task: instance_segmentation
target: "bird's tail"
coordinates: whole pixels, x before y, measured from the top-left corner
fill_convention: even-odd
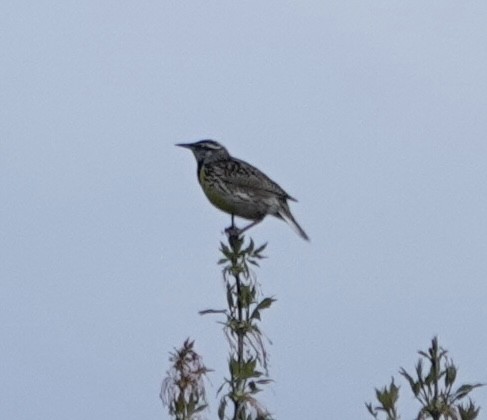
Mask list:
[[[283,203],[283,204],[279,210],[278,209],[277,215],[283,219],[304,239],[308,241],[310,240],[308,236],[292,215],[288,206],[287,203]]]

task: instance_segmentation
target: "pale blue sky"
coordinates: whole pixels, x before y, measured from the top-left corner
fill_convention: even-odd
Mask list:
[[[264,317],[264,330],[272,341],[270,373],[275,382],[262,397],[278,419],[367,419],[363,404],[403,366],[412,370],[418,348],[426,348],[435,333],[460,367],[460,382],[487,382],[487,25],[487,3],[483,1],[212,1],[4,1],[0,6],[0,234],[0,411],[4,419],[167,419],[158,397],[160,383],[168,366],[168,352],[190,335],[212,369],[209,418],[216,418],[217,400],[214,396],[226,372],[226,345],[220,326],[210,317],[199,317],[197,310],[225,305],[217,248],[229,217],[210,206],[197,184],[194,157],[173,144],[214,137],[235,155],[261,168],[299,200],[291,209],[313,241],[306,243],[282,222],[271,218],[250,232],[256,243],[268,241],[267,259],[257,274],[264,293],[279,300]],[[416,405],[402,380],[404,418],[411,418]],[[479,389],[473,396],[487,414],[487,390]]]

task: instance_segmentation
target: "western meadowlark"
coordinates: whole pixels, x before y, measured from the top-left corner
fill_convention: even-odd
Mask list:
[[[224,146],[213,140],[202,140],[197,142],[177,145],[191,150],[196,158],[198,180],[204,192],[211,203],[221,210],[230,214],[232,223],[230,230],[234,228],[234,215],[254,221],[238,231],[239,234],[260,222],[268,215],[272,215],[284,220],[290,224],[302,238],[309,240],[308,236],[296,221],[290,211],[287,200],[298,201],[287,193],[276,183],[258,169],[247,163],[231,156]]]

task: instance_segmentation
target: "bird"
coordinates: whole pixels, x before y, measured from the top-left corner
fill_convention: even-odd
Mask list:
[[[309,241],[309,237],[295,219],[289,208],[288,201],[297,201],[259,169],[244,161],[231,156],[225,147],[216,141],[210,139],[206,139],[192,143],[178,143],[177,146],[191,150],[197,162],[197,177],[200,185],[209,201],[217,208],[231,215],[231,229],[235,228],[234,217],[236,216],[253,221],[243,229],[237,229],[239,235],[262,221],[268,215],[272,215],[287,222],[302,238]]]

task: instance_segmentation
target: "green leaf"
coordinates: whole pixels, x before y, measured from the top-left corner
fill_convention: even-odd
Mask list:
[[[185,409],[185,402],[183,398],[178,398],[178,399],[175,403],[176,412],[179,413],[183,413]],[[181,394],[180,395],[181,397]]]
[[[416,367],[416,372],[418,377],[418,381],[422,386],[423,382],[423,371],[422,373],[423,366],[422,359],[419,359],[417,364]]]
[[[260,321],[261,321],[261,318],[259,310],[255,309],[254,309],[250,317],[252,319],[256,319]]]
[[[454,393],[452,401],[456,401],[462,399],[470,393],[473,389],[484,386],[486,384],[482,384],[480,383],[478,384],[471,385],[469,384],[465,384],[459,387],[455,393]]]
[[[260,380],[256,380],[255,383],[259,384],[266,385],[270,383],[275,382],[271,379],[258,379]]]
[[[226,399],[224,396],[220,401],[219,407],[218,410],[218,416],[220,420],[223,420],[225,417],[226,403],[227,405]]]
[[[250,318],[252,319],[256,319],[261,320],[260,313],[261,310],[269,308],[276,299],[272,298],[265,298],[260,302],[258,304],[253,311]]]
[[[189,401],[187,403],[186,407],[186,411],[189,413],[193,413],[196,406],[196,403],[193,398],[190,397]]]
[[[242,253],[245,254],[251,254],[254,248],[254,243],[252,237],[248,246],[248,247],[243,250]]]
[[[260,266],[255,260],[249,259],[248,258],[248,263],[249,263],[255,266],[260,267]]]
[[[253,295],[251,287],[246,285],[242,285],[240,291],[240,297],[242,305],[242,307],[246,308],[247,307],[252,303],[253,303]]]
[[[260,376],[262,374],[259,372],[255,371],[257,360],[253,359],[250,359],[249,361],[242,363],[242,366],[241,366],[239,378],[242,379],[247,379]]]
[[[228,380],[226,380],[221,384],[216,393],[218,395],[224,387],[224,386],[228,384]]]
[[[198,315],[215,314],[226,314],[227,311],[225,310],[218,310],[212,309],[208,309],[206,310],[202,310],[198,312],[200,314]]]
[[[208,406],[208,404],[204,404],[195,409],[194,413],[196,413],[204,411]]]
[[[250,381],[248,384],[248,386],[250,390],[251,394],[255,394],[261,391],[261,389],[257,387],[255,382],[254,381]]]
[[[236,240],[229,241],[232,248],[232,252],[234,255],[238,255],[241,249],[244,239],[239,237],[239,238],[234,239]]]
[[[417,386],[418,383],[414,381],[414,379],[406,372],[404,368],[401,368],[400,372],[399,373],[408,380],[410,387],[416,397],[419,392],[419,390]]]
[[[372,407],[372,403],[365,403],[365,405],[370,414],[376,419],[378,418],[377,415],[378,414],[376,410]]]
[[[271,307],[272,303],[276,301],[276,299],[272,298],[265,298],[257,305],[256,309],[259,310],[266,309]]]
[[[445,386],[448,387],[452,385],[455,381],[457,373],[457,370],[455,366],[454,365],[450,365],[446,367],[445,376]]]
[[[240,366],[238,362],[238,361],[233,358],[229,360],[229,370],[233,378],[234,377],[239,377],[240,371]]]
[[[463,420],[473,420],[477,418],[480,410],[480,407],[476,407],[470,399],[468,407],[460,404],[456,406],[460,415],[460,419]]]
[[[232,288],[228,283],[227,285],[227,292],[226,294],[228,307],[231,308],[234,306],[234,302],[233,297]]]
[[[254,254],[259,254],[266,248],[268,243],[266,242],[255,250]]]

